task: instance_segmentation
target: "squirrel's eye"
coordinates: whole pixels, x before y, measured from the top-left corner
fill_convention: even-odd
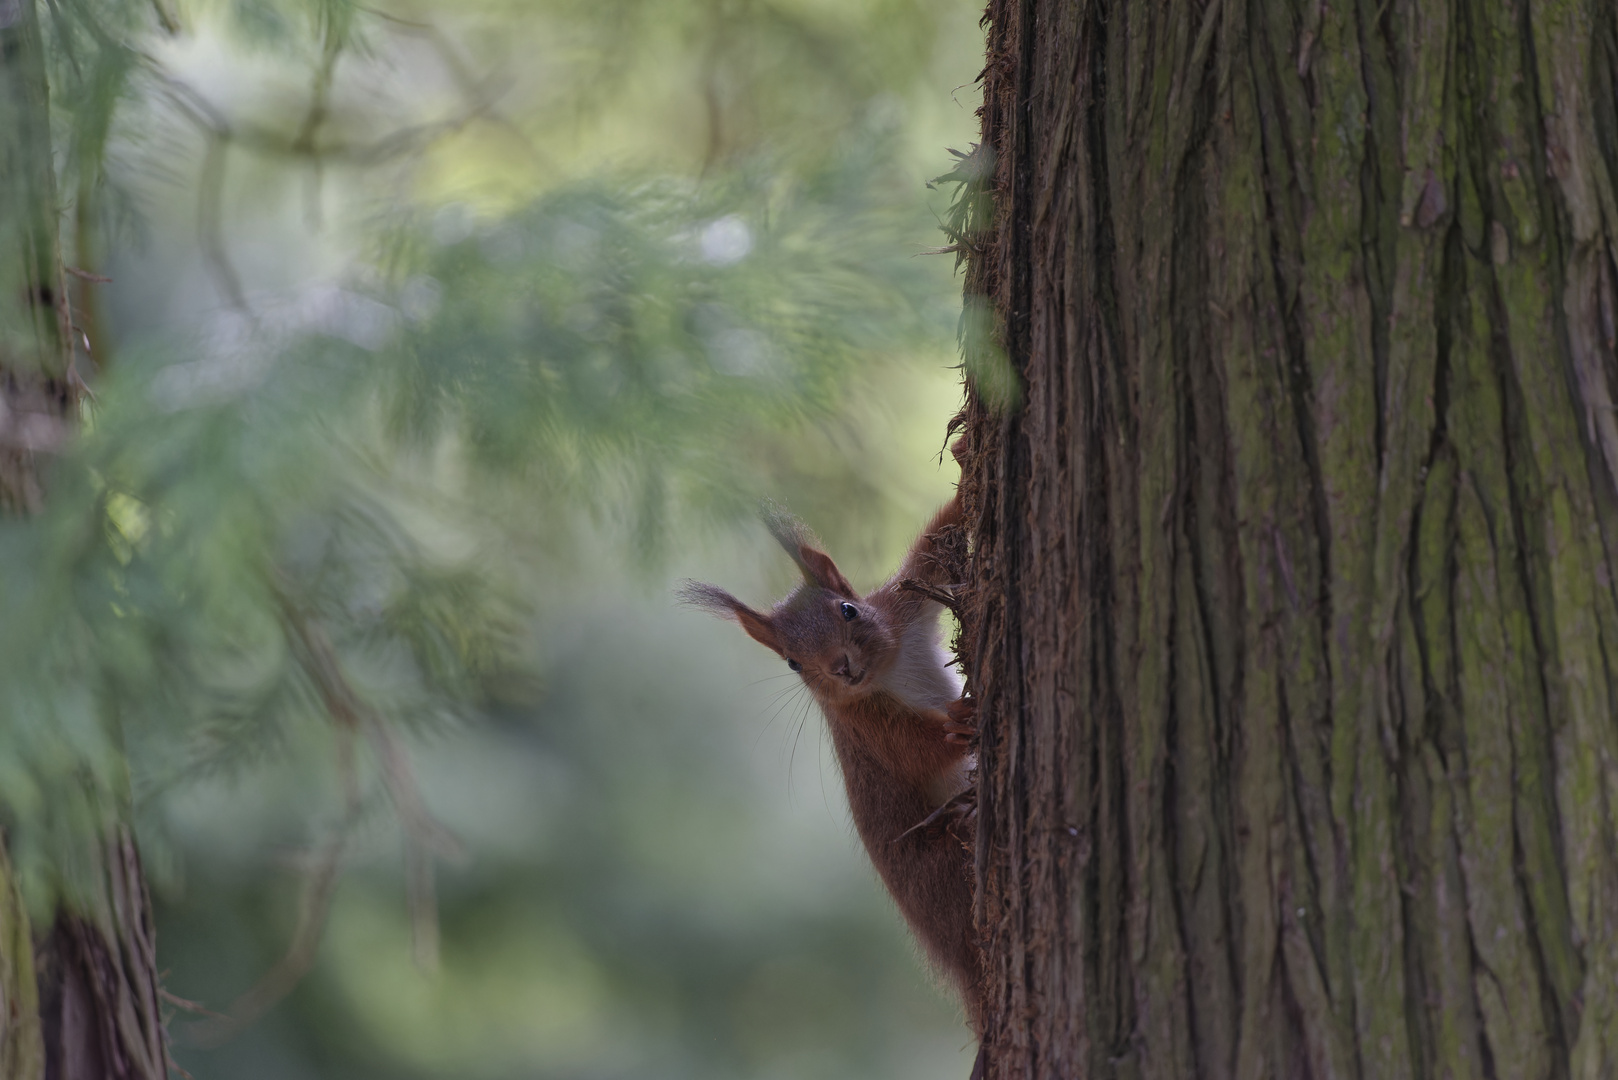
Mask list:
[[[840,610],[843,618],[847,621],[852,621],[857,618],[859,613],[857,608],[852,604],[844,602],[840,606]]]
[[[787,662],[790,670],[794,672],[802,672],[802,664],[794,659],[788,659]]]

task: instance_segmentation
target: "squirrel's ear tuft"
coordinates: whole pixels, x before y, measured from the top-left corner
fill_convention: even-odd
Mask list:
[[[799,520],[774,503],[765,500],[762,506],[762,516],[768,529],[797,565],[808,583],[852,599],[858,595],[827,554],[820,550],[819,543],[811,531]]]
[[[761,517],[770,533],[801,568],[807,572],[799,553],[803,546],[816,546],[818,542],[811,531],[800,520],[772,501],[764,500],[760,506]]]
[[[750,637],[778,653],[782,652],[779,636],[770,617],[751,608],[723,589],[705,583],[687,581],[677,594],[681,601],[704,609],[715,615],[738,622]]]
[[[676,592],[677,598],[683,603],[703,608],[720,617],[729,618],[733,617],[733,610],[742,604],[733,595],[724,590],[712,585],[687,579]]]

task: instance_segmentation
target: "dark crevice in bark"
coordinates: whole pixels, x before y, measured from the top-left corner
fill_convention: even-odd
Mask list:
[[[1008,129],[1013,143],[1002,150],[1009,160],[1011,184],[1008,203],[1012,211],[1004,227],[1009,241],[1002,255],[1007,287],[1004,294],[1005,345],[1014,368],[1026,383],[1031,358],[1028,349],[1028,325],[1033,269],[1030,210],[1030,191],[1034,176],[1033,148],[1029,134],[1034,95],[1029,84],[1034,73],[1034,53],[1037,36],[1033,30],[1035,0],[1021,0],[1018,24],[1024,28],[1019,39],[1013,102],[1015,121]],[[1005,445],[1015,445],[1016,440],[1010,438]]]
[[[1412,1048],[1412,1071],[1416,1080],[1428,1080],[1434,1075],[1426,1050],[1434,1044],[1427,1013],[1428,980],[1422,942],[1417,931],[1420,919],[1414,883],[1419,864],[1418,842],[1408,828],[1399,828],[1395,838],[1395,860],[1399,914],[1402,924],[1404,974],[1406,990],[1404,1020]],[[1409,770],[1417,767],[1413,744],[1403,743],[1393,768],[1394,802],[1400,823],[1420,819],[1413,811],[1416,798]],[[1396,671],[1390,683],[1395,715],[1402,720],[1416,712],[1403,697],[1402,689],[1406,684],[1401,668],[1405,654],[1395,648],[1387,662]],[[1397,736],[1402,742],[1409,733],[1402,722]],[[1411,618],[1407,608],[1401,611],[1400,620]]]
[[[1433,406],[1435,420],[1421,465],[1421,474],[1424,487],[1438,457],[1448,446],[1448,416],[1450,404],[1451,358],[1455,330],[1452,319],[1461,300],[1464,283],[1462,268],[1465,255],[1460,228],[1452,227],[1446,230],[1435,299],[1436,331],[1436,361],[1434,373]],[[1418,521],[1412,521],[1409,554],[1413,564],[1416,546],[1414,536]]]
[[[1360,77],[1369,104],[1364,148],[1358,180],[1362,207],[1360,245],[1371,312],[1371,346],[1374,363],[1376,466],[1382,472],[1388,448],[1387,425],[1382,405],[1387,399],[1388,369],[1390,353],[1389,320],[1391,316],[1397,221],[1391,212],[1397,198],[1397,187],[1392,178],[1382,176],[1382,139],[1396,137],[1397,125],[1389,120],[1397,117],[1401,95],[1394,45],[1387,35],[1388,4],[1377,0],[1361,0],[1355,5],[1356,29],[1360,46]],[[1377,75],[1381,70],[1391,70],[1391,86],[1385,88]]]
[[[996,253],[1001,262],[1004,347],[1014,370],[1025,384],[1029,376],[1027,295],[1032,263],[1027,206],[1031,180],[1030,145],[1027,137],[1034,35],[1024,31],[1018,41],[1009,124],[1010,146],[1001,141],[996,155],[1006,160],[1009,190],[1003,189],[1009,211],[1003,233],[1006,239],[1003,249]],[[1004,498],[997,503],[997,541],[1001,549],[1014,557],[1000,560],[1000,604],[1004,643],[1001,655],[1008,693],[1003,716],[1009,738],[1002,744],[1004,788],[1015,800],[1000,811],[1009,828],[1005,841],[1009,866],[1020,867],[1029,856],[1027,773],[1023,765],[1028,705],[1020,688],[1024,684],[1022,625],[1022,544],[1020,507]],[[1024,899],[1013,894],[1013,930],[1023,955],[1010,973],[1017,996],[1006,1004],[1029,1009],[1028,988],[1035,984],[1034,953],[1028,946],[1051,945],[1053,928],[1032,926]],[[1015,478],[1027,472],[1020,417],[1013,412],[999,423],[1001,445],[1007,449],[1000,460],[1001,491],[1010,490]],[[1021,0],[1017,23],[1024,28],[1031,22],[1035,0]]]
[[[1320,919],[1309,917],[1321,910],[1318,899],[1325,890],[1316,865],[1306,846],[1304,863],[1309,876],[1303,894],[1284,891],[1281,896],[1283,921],[1294,918],[1309,947],[1311,960],[1319,971],[1328,971],[1328,957]],[[1306,782],[1298,767],[1298,749],[1293,742],[1293,734],[1297,729],[1292,719],[1284,688],[1278,697],[1279,714],[1278,718],[1282,741],[1282,757],[1287,769],[1284,798],[1292,825],[1301,831],[1305,810],[1298,798],[1298,791]],[[1323,1017],[1308,1014],[1299,988],[1292,986],[1292,977],[1289,973],[1284,980],[1284,998],[1288,1009],[1299,1017],[1298,1025],[1288,1030],[1300,1033],[1298,1041],[1301,1047],[1307,1047],[1307,1040],[1301,1036],[1307,1025],[1320,1025]],[[1330,1072],[1329,1068],[1318,1070],[1311,1067],[1310,1074],[1313,1079],[1317,1071]]]
[[[1608,174],[1618,181],[1618,14],[1609,5],[1604,18],[1596,19],[1591,34],[1593,58],[1590,96],[1592,105],[1594,135]]]
[[[1176,765],[1176,755],[1166,749],[1162,762],[1158,812],[1163,823],[1162,839],[1174,939],[1170,948],[1183,958],[1191,954],[1183,887],[1187,868],[1181,863],[1180,852],[1182,838],[1177,827],[1182,779]],[[1172,748],[1179,744],[1180,714],[1176,704],[1180,678],[1178,666],[1179,655],[1170,655],[1165,691],[1169,707],[1164,718],[1162,734],[1164,748]],[[1194,996],[1190,991],[1194,973],[1188,970],[1183,984],[1176,988],[1191,1033],[1197,1030],[1197,1011]],[[1177,623],[1183,617],[1178,604],[1170,602],[1168,631],[1170,640],[1177,639],[1180,628]],[[1172,576],[1180,555],[1176,536],[1169,541],[1175,552],[1167,569]],[[1193,1060],[1200,1044],[1192,1042]]]
[[[1296,992],[1290,984],[1285,965],[1278,954],[1276,962],[1277,971],[1270,973],[1270,978],[1281,986],[1281,1007],[1285,1022],[1285,1031],[1298,1032],[1303,1030],[1308,1019]],[[1309,1054],[1307,1044],[1301,1039],[1291,1040],[1289,1047],[1291,1053],[1277,1071],[1278,1075],[1297,1080],[1330,1080],[1317,1071]]]
[[[1083,459],[1079,464],[1084,502],[1071,507],[1081,532],[1081,582],[1097,582],[1084,617],[1095,697],[1089,702],[1094,718],[1088,726],[1097,743],[1092,752],[1094,783],[1099,812],[1090,842],[1088,920],[1077,932],[1095,942],[1095,977],[1085,999],[1099,1004],[1090,1068],[1102,1076],[1107,1063],[1121,1061],[1131,1052],[1136,1022],[1129,1005],[1135,993],[1124,952],[1126,910],[1120,900],[1126,865],[1118,855],[1129,832],[1121,686],[1116,681],[1122,658],[1110,629],[1120,600],[1113,590],[1118,575],[1110,530],[1119,511],[1111,483],[1125,449],[1138,445],[1129,372],[1121,354],[1122,327],[1114,276],[1119,257],[1118,239],[1107,211],[1113,198],[1109,151],[1118,89],[1109,83],[1102,5],[1090,2],[1082,7],[1078,31],[1085,55],[1083,66],[1095,104],[1081,124],[1085,161],[1091,164],[1084,189],[1090,195],[1084,211],[1097,228],[1077,259],[1090,259],[1087,305],[1090,323],[1080,334],[1086,362],[1073,358],[1080,373]]]
[[[1487,1032],[1486,1018],[1480,1004],[1474,995],[1474,1010],[1479,1033],[1478,1046],[1485,1080],[1511,1080],[1507,1077],[1500,1077],[1495,1062],[1495,1057]],[[1477,948],[1475,934],[1469,926],[1468,933],[1468,942],[1471,952],[1471,962],[1474,970],[1481,973],[1495,985],[1498,991],[1499,981],[1483,960]]]
[[[1545,1028],[1550,1034],[1550,1048],[1554,1063],[1555,1075],[1568,1075],[1571,1070],[1570,1050],[1573,1037],[1563,1015],[1561,1003],[1557,1000],[1555,974],[1548,963],[1546,943],[1543,939],[1540,920],[1529,918],[1524,929],[1531,943],[1530,955],[1542,989],[1539,1002]],[[1522,911],[1534,912],[1534,899],[1524,884],[1532,870],[1528,864],[1522,831],[1514,828],[1511,858],[1516,874],[1513,882],[1517,901]],[[1513,793],[1514,801],[1522,797]]]

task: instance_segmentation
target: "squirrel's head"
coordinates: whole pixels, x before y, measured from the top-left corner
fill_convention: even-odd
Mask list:
[[[875,692],[898,656],[898,635],[884,610],[859,595],[800,522],[772,507],[766,511],[766,521],[775,537],[795,560],[804,578],[795,590],[767,612],[757,611],[716,586],[689,581],[680,593],[682,599],[739,623],[747,634],[782,657],[824,705],[846,703]]]

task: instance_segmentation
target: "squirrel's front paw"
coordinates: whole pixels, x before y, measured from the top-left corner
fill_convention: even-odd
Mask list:
[[[948,721],[943,725],[947,742],[959,744],[969,744],[975,740],[978,732],[976,720],[977,704],[975,699],[963,697],[947,706]]]

